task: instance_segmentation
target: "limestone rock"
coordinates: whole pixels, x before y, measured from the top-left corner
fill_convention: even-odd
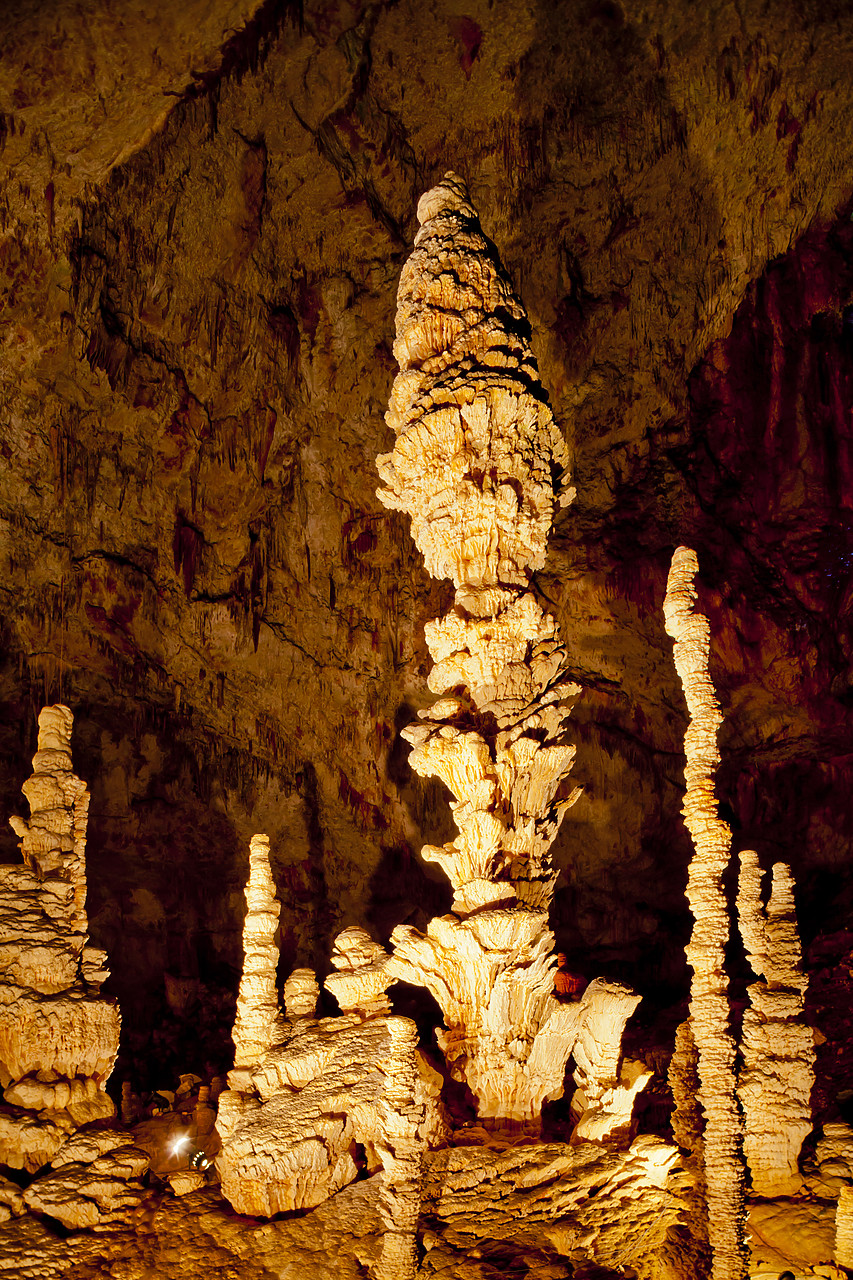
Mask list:
[[[380,1211],[385,1228],[376,1280],[404,1280],[415,1275],[416,1230],[420,1212],[421,1163],[426,1136],[442,1131],[437,1097],[419,1060],[416,1026],[410,1020],[389,1015],[384,992],[390,981],[386,954],[362,928],[351,927],[337,936],[332,957],[337,970],[326,982],[344,1010],[340,1017],[315,1019],[318,988],[313,972],[298,969],[285,983],[286,1019],[279,1016],[275,1000],[276,947],[268,841],[257,836],[253,842],[244,931],[244,968],[235,1027],[235,1066],[229,1074],[229,1090],[219,1096],[218,1132],[223,1144],[215,1160],[223,1194],[238,1212],[264,1217],[316,1207],[355,1180],[362,1168],[381,1171]]]
[[[387,487],[378,493],[385,505],[410,512],[413,535],[431,574],[477,588],[500,583],[526,585],[528,570],[542,566],[552,516],[555,486],[568,462],[565,446],[547,404],[529,393],[539,379],[527,337],[527,318],[493,250],[485,238],[463,182],[452,173],[422,198],[417,209],[421,228],[401,276],[394,353],[401,369],[393,388],[387,421],[398,436],[393,452],[379,459],[379,471]]]
[[[389,1012],[391,1007],[385,992],[393,978],[387,971],[388,954],[370,936],[367,931],[358,926],[352,926],[338,935],[330,958],[337,972],[329,974],[324,984],[335,997],[343,1012],[359,1011],[367,1016]]]
[[[771,892],[765,909],[761,894],[762,877],[756,852],[742,851],[738,895],[738,919],[748,959],[756,975],[763,980],[748,987],[750,1004],[744,1015],[741,1048],[744,1059],[737,1090],[744,1114],[744,1148],[755,1195],[764,1196],[792,1195],[802,1183],[797,1161],[802,1144],[812,1127],[810,1100],[814,1079],[814,1037],[804,1018],[804,1001],[807,983],[803,973],[790,869],[780,862],[773,866]]]
[[[703,1151],[710,1241],[713,1260],[713,1280],[743,1280],[748,1269],[744,1238],[744,1174],[740,1151],[744,1128],[736,1100],[735,1045],[730,1032],[725,956],[730,924],[721,880],[730,856],[731,833],[726,823],[718,817],[714,793],[715,771],[719,761],[716,737],[722,718],[708,670],[710,631],[707,619],[693,608],[698,563],[694,551],[680,546],[673,555],[664,605],[665,626],[674,643],[674,658],[688,708],[689,722],[684,741],[686,790],[683,811],[696,851],[689,870],[686,894],[695,922],[686,955],[693,972],[690,1007],[693,1037],[698,1051],[699,1096],[705,1116]]]
[[[189,1169],[170,1174],[168,1176],[169,1185],[176,1196],[181,1196],[189,1194],[202,1188],[205,1184],[204,1174],[195,1170]]]
[[[703,1119],[698,1102],[699,1083],[698,1068],[698,1054],[692,1032],[691,1020],[689,1018],[676,1029],[674,1048],[668,1071],[668,1080],[673,1097],[674,1107],[671,1119],[673,1134],[679,1146],[694,1154],[701,1153]]]
[[[268,837],[255,834],[250,844],[249,877],[245,890],[247,912],[244,924],[244,960],[233,1033],[235,1052],[234,1066],[238,1071],[252,1066],[262,1059],[272,1040],[274,1026],[279,1009],[276,988],[276,969],[279,951],[274,939],[280,912],[270,869]]]
[[[679,1168],[677,1149],[645,1134],[626,1152],[609,1151],[597,1143],[515,1145],[502,1149],[492,1146],[456,1147],[427,1156],[423,1208],[442,1224],[445,1236],[472,1246],[477,1239],[511,1239],[515,1237],[547,1239],[565,1256],[584,1262],[592,1255],[602,1265],[614,1268],[633,1267],[642,1275],[654,1275],[658,1256],[670,1232],[678,1226],[684,1209],[684,1193],[690,1181]]]
[[[777,1276],[785,1270],[791,1270],[796,1276],[818,1274],[826,1277],[839,1275],[833,1266],[834,1226],[832,1206],[820,1201],[779,1198],[752,1204],[749,1210],[748,1227],[752,1274],[766,1272],[765,1268],[771,1269],[770,1274]]]
[[[46,1214],[62,1223],[68,1229],[92,1228],[107,1229],[126,1222],[142,1202],[144,1191],[141,1180],[149,1165],[148,1154],[128,1141],[128,1135],[121,1130],[91,1129],[77,1132],[52,1156],[52,1169],[31,1183],[23,1193],[24,1203],[33,1211]]]
[[[574,1078],[577,1089],[572,1101],[573,1111],[579,1115],[574,1138],[600,1141],[625,1138],[630,1132],[635,1099],[655,1074],[641,1063],[622,1059],[622,1039],[627,1021],[640,1002],[640,996],[623,984],[596,978],[587,988],[580,1002],[580,1029],[573,1048],[575,1065]]]
[[[839,1265],[848,1269],[853,1267],[853,1186],[846,1186],[841,1187],[836,1211],[834,1259]]]
[[[566,784],[575,749],[565,738],[565,723],[579,689],[567,676],[567,656],[555,623],[527,588],[530,572],[542,563],[556,498],[570,497],[562,482],[568,456],[537,377],[524,311],[482,229],[461,179],[451,173],[419,202],[420,230],[399,284],[395,354],[400,365],[386,420],[397,436],[394,451],[378,460],[384,504],[411,514],[413,536],[432,575],[452,578],[457,588],[454,606],[445,617],[426,626],[426,639],[435,663],[429,684],[442,698],[402,734],[413,746],[409,764],[421,775],[439,777],[454,795],[452,809],[459,835],[443,847],[425,846],[423,856],[443,867],[454,889],[453,914],[432,920],[424,934],[401,925],[393,933],[389,975],[429,988],[444,1012],[446,1027],[438,1039],[452,1075],[471,1089],[481,1118],[538,1126],[543,1100],[562,1096],[564,1070],[578,1024],[578,1010],[555,999],[548,913],[556,879],[549,851],[564,814],[579,794]]]
[[[14,817],[11,824],[21,839],[24,866],[0,866],[0,970],[4,980],[0,990],[0,1080],[9,1109],[0,1112],[0,1161],[33,1171],[51,1159],[71,1127],[114,1115],[114,1107],[104,1088],[115,1062],[121,1021],[115,1002],[99,994],[100,983],[108,974],[104,953],[88,945],[85,849],[89,794],[84,783],[73,772],[70,746],[73,716],[66,706],[46,706],[39,715],[38,749],[33,761],[33,775],[22,787],[32,809],[29,821]]]

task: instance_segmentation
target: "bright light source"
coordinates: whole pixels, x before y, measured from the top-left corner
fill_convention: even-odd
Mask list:
[[[183,1135],[174,1139],[171,1145],[171,1149],[172,1155],[178,1155],[184,1146],[186,1146],[190,1140],[188,1135]]]

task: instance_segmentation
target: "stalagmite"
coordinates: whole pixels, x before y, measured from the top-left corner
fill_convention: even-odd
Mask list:
[[[38,751],[33,760],[33,775],[22,787],[32,809],[29,821],[14,816],[10,822],[20,839],[24,865],[0,866],[0,1073],[7,1107],[0,1109],[0,1163],[35,1171],[50,1160],[72,1131],[84,1123],[113,1116],[114,1108],[104,1089],[118,1050],[120,1018],[116,1002],[100,995],[100,985],[108,975],[105,953],[88,945],[85,852],[89,792],[73,771],[70,747],[73,716],[67,706],[45,706],[39,717]]]
[[[853,1268],[853,1186],[843,1186],[840,1191],[836,1214],[835,1261],[841,1266],[848,1270]]]
[[[234,1070],[239,1071],[250,1068],[261,1061],[271,1044],[279,1010],[276,986],[276,969],[278,961],[278,947],[274,938],[280,914],[270,867],[268,836],[257,834],[250,841],[249,878],[245,890],[247,909],[243,930],[244,964],[238,995],[233,1035],[235,1051]]]
[[[577,1089],[572,1101],[572,1111],[580,1116],[573,1139],[616,1140],[629,1138],[635,1099],[654,1074],[642,1063],[632,1060],[623,1060],[621,1045],[626,1023],[640,1001],[640,997],[624,984],[596,979],[588,987],[581,1001],[583,1014],[578,1036],[573,1049],[575,1065],[574,1079]]]
[[[685,954],[693,970],[690,1005],[692,1030],[698,1052],[699,1096],[705,1115],[703,1148],[713,1280],[739,1280],[747,1275],[747,1253],[744,1238],[744,1173],[742,1155],[743,1125],[736,1097],[735,1044],[729,1028],[728,986],[724,966],[730,919],[721,880],[730,858],[731,832],[718,816],[714,790],[715,771],[719,758],[716,742],[721,715],[708,669],[710,634],[708,620],[693,608],[698,563],[694,551],[680,546],[673,555],[664,605],[665,628],[674,641],[674,659],[691,718],[685,735],[685,793],[683,813],[695,847],[686,893],[694,919],[693,932]]]
[[[391,980],[387,954],[361,927],[349,927],[337,937],[331,957],[335,970],[325,983],[342,1007],[340,1017],[315,1018],[319,990],[313,970],[298,969],[289,976],[284,991],[286,1018],[278,1010],[274,983],[278,956],[274,935],[277,918],[266,837],[252,840],[244,938],[244,964],[235,1023],[235,1067],[229,1074],[229,1090],[220,1096],[217,1127],[223,1145],[216,1159],[223,1194],[238,1212],[265,1217],[316,1206],[359,1177],[359,1153],[368,1173],[380,1172],[379,1209],[385,1228],[382,1257],[375,1273],[377,1280],[408,1280],[415,1273],[422,1159],[426,1133],[441,1131],[435,1099],[427,1120],[425,1100],[429,1093],[421,1084],[416,1027],[409,1019],[393,1016],[385,992]]]
[[[750,1004],[744,1015],[741,1049],[744,1060],[737,1093],[744,1111],[744,1147],[754,1193],[763,1196],[791,1195],[803,1182],[796,1164],[802,1144],[812,1127],[810,1099],[814,1078],[815,1055],[812,1029],[804,1022],[804,1003],[807,981],[803,974],[790,869],[783,863],[773,865],[772,886],[766,909],[762,901],[762,875],[755,851],[742,851],[738,897],[739,925],[750,965],[760,980],[748,988]]]
[[[452,1074],[472,1090],[481,1119],[538,1126],[543,1101],[562,1095],[564,1068],[583,1016],[577,1003],[561,1003],[553,994],[555,964],[547,917],[557,875],[549,851],[563,817],[579,792],[566,781],[574,755],[565,726],[579,688],[568,679],[566,654],[555,621],[543,611],[529,588],[531,572],[543,564],[555,501],[569,502],[574,492],[565,485],[566,449],[546,401],[529,343],[529,323],[459,178],[451,173],[418,204],[420,230],[399,284],[395,353],[399,365],[386,420],[397,436],[394,450],[378,459],[384,505],[410,513],[412,535],[434,577],[451,577],[457,590],[450,613],[426,627],[426,639],[435,663],[428,684],[439,699],[404,735],[414,746],[409,763],[421,776],[439,776],[455,796],[453,812],[459,835],[442,848],[426,846],[423,856],[442,865],[454,889],[453,912],[430,923],[425,935],[403,925],[394,930],[390,973],[402,980],[427,986],[444,1012],[446,1028],[438,1038]]]

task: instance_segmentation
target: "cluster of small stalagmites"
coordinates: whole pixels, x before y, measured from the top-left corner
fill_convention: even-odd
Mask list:
[[[814,1034],[804,1019],[804,1001],[807,984],[803,971],[790,869],[781,862],[773,866],[771,891],[765,907],[762,892],[763,877],[755,851],[743,851],[740,856],[738,918],[748,960],[759,981],[748,986],[749,1005],[744,1014],[741,1047],[743,1063],[737,1092],[744,1114],[744,1149],[751,1176],[753,1194],[764,1196],[790,1195],[803,1184],[797,1160],[804,1140],[812,1128],[810,1100],[814,1079]]]
[[[276,1008],[274,979],[278,955],[274,937],[274,891],[266,837],[253,838],[244,935],[244,971],[235,1026],[235,1067],[229,1075],[229,1090],[220,1096],[217,1126],[222,1145],[216,1161],[223,1193],[237,1211],[262,1217],[316,1206],[357,1178],[360,1171],[354,1153],[362,1147],[368,1173],[381,1172],[380,1204],[387,1231],[381,1276],[401,1280],[415,1273],[415,1228],[420,1210],[420,1165],[426,1139],[442,1136],[437,1094],[420,1068],[416,1026],[407,1019],[393,1016],[385,993],[391,981],[387,953],[360,927],[349,927],[337,937],[331,958],[335,969],[325,984],[342,1008],[338,1017],[316,1019],[319,988],[313,970],[295,969],[284,985],[285,1017]]]
[[[0,1072],[6,1105],[0,1112],[0,1162],[33,1172],[50,1160],[72,1131],[87,1122],[113,1116],[115,1107],[103,1089],[117,1054],[121,1018],[114,1002],[98,995],[100,984],[107,975],[105,953],[87,945],[85,842],[89,795],[84,783],[73,772],[70,746],[73,716],[67,706],[45,706],[39,717],[38,751],[33,760],[33,775],[22,787],[32,811],[29,821],[13,817],[12,825],[21,842],[24,865],[0,866]]]
[[[482,230],[462,181],[450,174],[419,203],[420,230],[399,284],[395,354],[400,366],[386,420],[397,436],[394,451],[378,460],[384,504],[410,513],[413,537],[434,577],[451,577],[457,590],[450,613],[426,626],[426,639],[435,662],[428,684],[440,700],[403,734],[413,746],[410,762],[419,775],[439,777],[454,794],[453,812],[459,835],[442,848],[427,846],[422,855],[442,865],[454,889],[453,914],[432,921],[425,936],[402,925],[393,933],[392,973],[399,979],[427,986],[444,1011],[446,1027],[439,1040],[452,1074],[473,1091],[481,1118],[537,1124],[544,1099],[560,1096],[579,1011],[554,999],[554,961],[548,914],[556,878],[549,851],[564,814],[579,792],[566,784],[575,750],[566,737],[566,722],[579,688],[568,679],[566,654],[553,618],[543,612],[529,588],[531,572],[543,564],[555,502],[572,496],[561,487],[568,456],[538,379],[526,315]]]
[[[693,971],[690,1006],[692,1030],[698,1053],[699,1096],[705,1118],[703,1148],[713,1280],[739,1280],[747,1274],[747,1254],[744,1238],[744,1172],[742,1156],[743,1123],[736,1096],[735,1043],[729,1028],[728,984],[725,972],[725,950],[730,931],[728,909],[721,879],[730,859],[731,832],[718,816],[714,787],[719,756],[716,739],[722,718],[708,669],[710,637],[709,621],[693,608],[698,564],[694,551],[680,546],[673,555],[664,605],[665,628],[674,641],[674,660],[687,703],[689,722],[685,737],[685,793],[683,813],[696,850],[689,869],[686,893],[695,923],[686,954]]]

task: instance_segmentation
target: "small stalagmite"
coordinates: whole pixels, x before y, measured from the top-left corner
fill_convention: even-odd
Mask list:
[[[555,955],[547,918],[557,876],[550,850],[562,819],[580,792],[568,780],[575,749],[567,737],[567,721],[579,688],[568,676],[566,652],[553,617],[544,612],[531,589],[531,574],[543,564],[555,503],[570,502],[574,491],[566,484],[567,452],[538,377],[526,313],[481,226],[463,181],[451,172],[418,203],[420,229],[400,279],[394,352],[399,364],[386,420],[397,438],[392,452],[378,459],[383,504],[410,514],[412,536],[433,576],[451,578],[457,590],[451,611],[425,628],[434,664],[428,686],[439,699],[403,736],[414,746],[409,762],[420,775],[440,777],[454,795],[453,813],[459,835],[443,847],[425,846],[422,856],[441,865],[454,888],[453,912],[430,923],[425,934],[404,925],[394,930],[390,971],[399,979],[428,987],[444,1012],[446,1028],[438,1038],[453,1077],[470,1087],[481,1119],[538,1127],[543,1101],[561,1096],[565,1066],[582,1019],[581,1007],[554,996]]]
[[[629,1140],[635,1099],[654,1075],[642,1062],[623,1058],[621,1045],[627,1021],[640,1002],[640,996],[623,984],[599,978],[590,983],[580,1002],[583,1014],[573,1052],[575,1065],[574,1080],[578,1089],[572,1099],[572,1110],[579,1117],[573,1140],[621,1141]]]
[[[664,605],[666,631],[674,641],[674,660],[687,703],[689,722],[685,737],[685,793],[683,813],[696,850],[689,869],[686,893],[695,924],[686,952],[693,973],[690,1004],[692,1032],[698,1053],[699,1097],[705,1116],[703,1148],[713,1280],[743,1280],[748,1273],[745,1239],[744,1172],[742,1155],[743,1123],[736,1096],[735,1043],[729,1028],[728,983],[725,972],[725,949],[731,928],[721,879],[730,859],[731,831],[718,816],[714,793],[715,771],[719,761],[717,734],[722,718],[709,672],[710,627],[707,619],[693,608],[696,597],[694,582],[699,566],[694,551],[680,546],[673,555]]]
[[[274,936],[277,919],[267,837],[257,836],[252,840],[244,937],[244,966],[234,1030],[235,1066],[229,1074],[229,1089],[220,1096],[217,1129],[223,1145],[216,1158],[223,1194],[237,1211],[260,1217],[315,1207],[359,1177],[359,1151],[368,1173],[379,1173],[378,1208],[385,1230],[376,1280],[406,1280],[415,1273],[422,1159],[426,1136],[442,1132],[437,1103],[423,1082],[415,1023],[392,1015],[385,992],[391,980],[387,954],[361,927],[348,927],[336,939],[331,958],[335,969],[325,983],[342,1008],[340,1016],[316,1019],[319,990],[313,970],[296,969],[284,983],[285,1017],[278,1009],[275,985],[278,951]]]
[[[29,821],[14,816],[10,822],[20,839],[24,865],[0,866],[0,1077],[7,1106],[0,1108],[0,1163],[34,1171],[49,1161],[73,1130],[90,1121],[112,1117],[115,1108],[104,1090],[118,1051],[120,1016],[115,1001],[100,995],[100,985],[108,975],[105,952],[88,945],[85,850],[89,792],[73,771],[71,755],[72,712],[64,705],[46,706],[39,715],[38,749],[33,761],[33,774],[22,787],[32,811]]]
[[[797,1162],[803,1141],[812,1129],[810,1100],[814,1079],[814,1035],[804,1019],[804,1002],[807,984],[803,971],[790,869],[783,862],[773,865],[771,891],[765,908],[762,898],[762,874],[756,852],[749,850],[741,852],[738,897],[739,925],[749,963],[759,980],[748,987],[749,1005],[744,1016],[741,1046],[743,1064],[737,1093],[744,1112],[744,1147],[754,1194],[762,1196],[791,1195],[803,1184]]]

